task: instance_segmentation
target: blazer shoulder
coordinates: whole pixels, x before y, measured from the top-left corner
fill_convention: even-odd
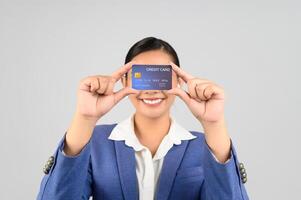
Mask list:
[[[113,129],[117,124],[118,123],[112,123],[108,124],[100,124],[96,125],[93,131],[92,140],[100,141],[104,141],[108,140],[108,138]]]
[[[193,140],[191,141],[195,141],[194,140],[198,142],[204,142],[205,138],[205,136],[203,132],[199,131],[189,130],[189,132],[193,135],[197,137]]]

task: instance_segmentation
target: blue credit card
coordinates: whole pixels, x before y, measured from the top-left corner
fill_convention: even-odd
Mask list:
[[[139,90],[168,90],[172,88],[172,66],[170,65],[151,65],[133,64],[132,67],[132,88]]]

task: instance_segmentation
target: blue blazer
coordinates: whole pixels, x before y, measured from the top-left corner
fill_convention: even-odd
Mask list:
[[[102,124],[95,127],[92,137],[87,144],[77,156],[67,156],[62,153],[66,134],[61,140],[54,154],[48,162],[48,167],[42,180],[37,198],[39,200],[72,200],[87,199],[91,196],[96,200],[104,199],[121,200],[138,200],[138,186],[135,168],[135,153],[133,148],[125,145],[124,141],[117,141],[109,140],[108,138],[112,130],[118,123],[113,124]],[[243,183],[236,152],[231,142],[231,159],[225,164],[221,164],[215,160],[204,138],[204,134],[200,132],[189,131],[198,138],[190,140],[184,140],[181,144],[173,146],[165,156],[160,176],[158,182],[158,188],[154,198],[157,200],[220,200],[249,200]]]

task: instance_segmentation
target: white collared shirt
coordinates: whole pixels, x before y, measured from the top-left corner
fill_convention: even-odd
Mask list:
[[[141,144],[135,134],[134,129],[134,123],[133,118],[134,114],[131,114],[128,118],[121,122],[116,125],[113,129],[108,139],[120,141],[120,140],[124,140],[126,145],[131,147],[135,150],[136,168],[136,173],[138,181],[139,193],[139,200],[153,200],[156,192],[158,179],[162,168],[164,157],[174,144],[177,145],[181,144],[181,140],[189,140],[197,137],[193,135],[187,130],[178,124],[175,119],[171,117],[171,124],[168,133],[162,140],[153,158],[149,149]]]

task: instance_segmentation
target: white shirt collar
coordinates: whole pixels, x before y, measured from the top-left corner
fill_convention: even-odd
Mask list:
[[[162,140],[160,145],[157,150],[156,154],[154,155],[153,160],[159,159],[163,157],[164,157],[171,147],[175,144],[177,145],[181,144],[182,139],[183,140],[188,140],[196,138],[197,137],[193,135],[187,130],[176,122],[176,121],[172,116],[171,119],[171,123],[169,131],[167,135]],[[133,119],[134,113],[132,113],[129,117],[122,121],[117,124],[113,129],[108,139],[120,141],[124,140],[126,145],[132,147],[136,151],[141,151],[142,149],[146,149],[146,147],[141,144],[138,139],[134,131],[134,123]]]

